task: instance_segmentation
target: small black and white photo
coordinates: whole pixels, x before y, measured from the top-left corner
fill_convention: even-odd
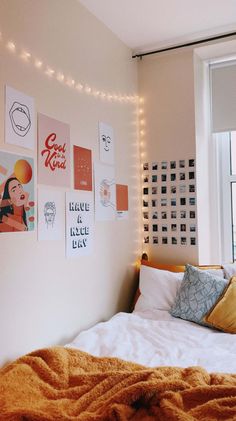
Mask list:
[[[189,217],[192,219],[195,219],[195,211],[190,211],[189,213]]]
[[[189,205],[191,205],[191,206],[195,205],[195,197],[191,198],[190,196],[189,201]]]
[[[176,174],[175,173],[171,173],[170,175],[170,179],[171,181],[175,181],[176,179]]]
[[[158,219],[158,212],[157,211],[153,211],[152,214],[152,219]]]
[[[176,169],[176,161],[170,161],[170,169]]]
[[[194,193],[195,191],[195,185],[194,184],[190,184],[189,187],[189,191],[190,193]]]
[[[161,168],[162,170],[166,170],[167,168],[167,161],[162,161],[161,164]]]
[[[180,231],[182,232],[186,232],[186,224],[180,224]]]
[[[186,246],[187,244],[187,238],[185,237],[181,237],[180,242],[182,243],[180,244]]]
[[[196,232],[196,225],[195,224],[191,224],[190,227],[190,232]]]
[[[162,211],[161,214],[161,219],[167,219],[167,212],[166,211]]]
[[[143,190],[143,195],[148,195],[149,191],[150,190],[146,187],[144,187]]]
[[[157,175],[152,175],[152,180],[153,184],[155,182],[157,182]]]
[[[162,237],[162,244],[168,244],[168,237]]]
[[[144,239],[144,243],[149,243],[149,236],[145,236]]]
[[[186,198],[185,197],[181,197],[180,200],[180,204],[181,206],[185,206],[186,204]]]
[[[153,162],[152,165],[152,169],[153,171],[157,171],[158,169],[158,163],[157,162]]]
[[[143,200],[143,207],[148,207],[148,201]]]
[[[192,170],[190,173],[189,171],[189,180],[191,180],[195,179],[195,174]]]
[[[190,240],[190,244],[192,245],[196,245],[196,238],[195,237],[191,237]]]
[[[176,194],[176,186],[172,186],[170,187],[171,191],[171,194]]]
[[[177,224],[171,224],[171,231],[177,231]]]
[[[195,165],[195,159],[189,159],[189,167],[194,167]]]
[[[181,219],[185,219],[186,217],[186,211],[185,210],[181,210],[180,213],[180,217]]]
[[[162,232],[167,232],[168,231],[168,227],[166,223],[165,225],[162,225]]]
[[[179,175],[179,180],[181,181],[185,180],[185,173],[184,172],[180,172]]]
[[[152,227],[153,232],[157,232],[158,230],[158,225],[157,224],[153,224]]]
[[[152,207],[157,207],[157,199],[152,199]]]
[[[162,186],[161,189],[161,193],[163,194],[167,194],[167,187],[166,186]]]
[[[180,185],[179,188],[179,193],[185,193],[186,191],[186,185]]]
[[[156,195],[157,193],[157,187],[155,186],[153,187],[152,188],[152,194]]]
[[[175,211],[171,211],[171,219],[176,219],[177,217],[177,212]]]
[[[149,169],[149,164],[147,163],[143,163],[143,169],[144,171],[148,171]]]
[[[174,245],[177,245],[177,238],[176,237],[172,237],[171,239],[171,243]]]
[[[161,177],[162,182],[166,182],[167,180],[167,175],[166,174],[162,174]]]
[[[158,237],[157,236],[153,236],[153,244],[158,244]]]
[[[179,168],[185,168],[185,160],[179,160]]]
[[[171,198],[171,206],[176,206],[176,198]]]
[[[167,206],[167,199],[161,198],[161,206]]]
[[[144,183],[148,183],[149,181],[149,177],[147,174],[145,177],[144,175],[143,181]]]
[[[144,224],[144,231],[149,231],[149,225],[148,224]]]
[[[149,213],[147,212],[143,212],[143,219],[149,219]]]

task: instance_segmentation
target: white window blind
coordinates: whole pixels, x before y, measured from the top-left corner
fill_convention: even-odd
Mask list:
[[[230,62],[219,65],[213,65],[211,68],[211,95],[212,117],[212,130],[214,133],[219,132],[231,131],[236,130],[236,61]]]

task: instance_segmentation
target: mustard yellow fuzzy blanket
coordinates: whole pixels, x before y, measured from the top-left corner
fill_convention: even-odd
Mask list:
[[[185,369],[170,367],[164,367],[152,369],[113,358],[98,358],[77,350],[56,347],[36,351],[17,360],[0,371],[0,420],[23,421],[65,421],[70,420],[93,421],[162,420],[204,421],[221,420],[236,420],[236,375],[208,374],[203,368],[193,367]]]

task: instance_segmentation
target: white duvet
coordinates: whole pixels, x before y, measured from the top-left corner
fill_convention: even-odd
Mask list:
[[[153,310],[153,311],[126,313],[119,313],[112,318],[107,322],[100,323],[89,329],[80,333],[67,347],[77,348],[97,356],[107,356],[118,357],[128,361],[136,362],[143,365],[152,367],[157,366],[176,366],[183,367],[196,366],[201,366],[210,372],[219,372],[236,373],[236,335],[227,334],[189,322],[180,319],[174,318],[166,311]]]

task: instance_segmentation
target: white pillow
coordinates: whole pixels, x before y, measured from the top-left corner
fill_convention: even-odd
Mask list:
[[[160,310],[164,310],[169,311],[171,307],[174,303],[177,293],[183,279],[184,273],[176,273],[164,270],[161,270],[147,266],[141,264],[139,282],[139,286],[141,294],[136,303],[134,311],[142,311],[154,309]]]
[[[226,279],[230,280],[231,277],[236,275],[236,262],[229,264],[227,264],[223,265],[224,272],[225,276]]]

